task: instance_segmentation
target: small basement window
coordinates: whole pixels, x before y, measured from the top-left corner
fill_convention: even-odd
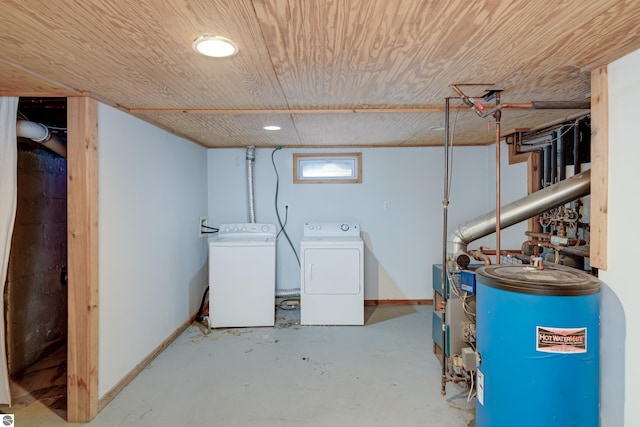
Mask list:
[[[293,155],[294,166],[293,171],[294,177],[294,183],[362,183],[362,177],[361,153],[295,153]]]

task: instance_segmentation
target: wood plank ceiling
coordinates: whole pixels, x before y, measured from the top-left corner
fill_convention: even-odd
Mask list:
[[[588,101],[592,68],[640,47],[640,0],[601,0],[475,0],[183,0],[56,0],[7,0],[0,3],[0,95],[29,96],[64,96],[86,94],[207,147],[263,147],[430,146],[443,144],[443,132],[431,128],[444,125],[444,98],[456,96],[450,85],[480,83],[488,86],[463,86],[470,96],[482,95],[485,89],[502,89],[502,102],[557,101]],[[501,126],[506,134],[517,128],[534,128],[580,114],[585,110],[504,111]],[[487,121],[463,106],[456,119],[455,145],[485,145],[494,142],[495,135],[487,130]],[[196,54],[191,47],[193,40],[201,34],[214,34],[233,39],[240,51],[230,58],[214,59]],[[268,133],[261,128],[268,124],[278,124],[283,130]],[[454,108],[461,104],[459,100],[451,101]]]

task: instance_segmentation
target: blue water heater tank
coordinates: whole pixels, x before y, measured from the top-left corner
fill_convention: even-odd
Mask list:
[[[599,426],[599,329],[600,283],[597,278],[579,270],[560,266],[546,267],[541,271],[529,265],[494,265],[480,268],[476,274],[477,349],[480,359],[476,374],[477,388],[476,427],[567,427],[571,426],[594,427]]]

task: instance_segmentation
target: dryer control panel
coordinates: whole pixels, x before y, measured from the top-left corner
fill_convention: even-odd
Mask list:
[[[344,222],[308,222],[304,224],[304,228],[303,237],[360,237],[360,228],[358,223]]]

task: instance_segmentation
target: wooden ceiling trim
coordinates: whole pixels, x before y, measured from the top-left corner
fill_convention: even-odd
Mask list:
[[[444,112],[444,107],[432,106],[434,107],[398,108],[360,108],[338,109],[165,109],[143,108],[133,108],[128,110],[132,113],[172,113],[195,114],[232,115],[241,114],[256,114],[260,115],[265,114],[343,114],[366,113],[429,113]]]
[[[81,92],[62,83],[49,78],[41,74],[20,65],[4,57],[0,56],[0,92],[5,96],[69,96],[80,95]]]
[[[387,113],[444,113],[445,107],[431,106],[433,107],[397,108],[356,108],[334,109],[327,108],[321,109],[179,109],[135,108],[127,109],[127,111],[133,114],[160,114],[164,113],[173,114],[177,113],[182,114],[221,115],[245,115],[302,114],[316,115],[319,114],[363,114],[370,113],[374,114]],[[521,104],[512,104],[507,103],[501,108],[503,111],[512,110],[520,110],[524,109]],[[485,102],[483,106],[487,111],[495,106]],[[459,111],[463,113],[474,112],[466,106]],[[458,107],[450,107],[450,111],[454,111]]]

